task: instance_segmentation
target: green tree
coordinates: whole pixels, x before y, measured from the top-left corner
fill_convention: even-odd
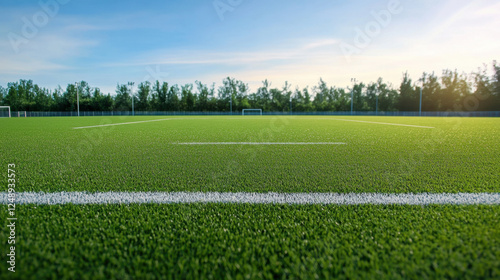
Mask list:
[[[440,106],[440,102],[441,86],[439,82],[439,79],[434,73],[428,74],[424,72],[420,81],[423,82],[422,95],[422,111],[435,111],[439,110]]]
[[[419,107],[419,98],[417,98],[417,94],[412,84],[412,81],[409,77],[407,72],[403,76],[403,80],[400,86],[399,92],[400,96],[399,95],[398,109],[401,111],[418,111]]]
[[[292,111],[295,112],[302,112],[303,110],[303,106],[304,98],[302,92],[299,88],[298,86],[297,86],[292,96]]]
[[[364,93],[365,84],[363,83],[355,83],[353,86],[353,91],[352,95],[354,99],[353,102],[353,110],[356,111],[364,111],[368,109],[367,107],[366,100]]]
[[[197,111],[207,111],[209,106],[209,98],[210,92],[207,86],[203,84],[199,81],[195,81],[198,93],[198,102],[196,108]]]
[[[60,85],[58,88],[54,90],[53,94],[52,92],[53,105],[51,109],[53,111],[66,111],[65,104],[63,97],[63,90]]]
[[[256,93],[254,98],[251,98],[254,100],[255,104],[252,106],[256,108],[254,109],[259,109],[259,108],[265,111],[270,111],[271,109],[271,96],[269,88],[271,84],[267,79],[261,83],[264,84],[259,88],[258,89]]]
[[[218,90],[219,104],[218,103],[219,110],[224,111],[229,111],[230,109],[231,103],[232,101],[233,111],[236,111],[237,105],[238,107],[237,100],[234,99],[237,95],[238,91],[238,82],[233,78],[228,77],[223,80],[223,85],[220,86]]]
[[[63,92],[62,97],[61,104],[63,111],[73,111],[73,112],[77,111],[77,105],[76,88],[75,84],[68,84],[65,91]]]
[[[472,94],[471,84],[470,84],[468,75],[464,73],[462,73],[458,78],[457,88],[456,90],[458,95],[454,104],[453,107],[455,111],[461,111],[465,110],[461,108],[465,108],[468,112],[471,108],[473,110],[477,110],[477,109],[473,107],[469,107],[469,106],[465,104]],[[490,95],[491,97],[491,93],[490,91]]]
[[[153,88],[154,96],[158,97],[157,98],[157,105],[156,110],[161,111],[165,111],[169,110],[170,111],[172,110],[172,106],[168,105],[167,96],[169,92],[169,88],[168,83],[164,82],[162,84],[157,80],[154,85]]]
[[[151,83],[148,81],[147,81],[140,83],[138,86],[138,91],[137,95],[138,95],[137,105],[137,110],[140,111],[146,111],[150,109],[151,109],[149,102],[150,101],[151,89]]]
[[[313,101],[313,105],[316,111],[328,111],[329,109],[329,98],[328,98],[330,93],[329,89],[326,83],[321,77],[320,80],[317,86],[313,87],[313,92],[314,90],[315,96]]]
[[[116,90],[116,94],[117,94],[115,98],[114,109],[116,111],[131,111],[131,98],[130,87],[126,84],[121,84],[123,85],[118,84]]]
[[[500,66],[498,66],[496,61],[494,61],[493,64],[494,76],[493,74],[492,85],[493,90],[492,94],[494,95],[495,101],[493,102],[491,110],[495,111],[500,110]]]
[[[21,105],[21,101],[17,90],[18,84],[16,83],[8,83],[7,89],[7,93],[4,99],[4,104],[10,106],[12,111],[14,111],[19,110],[19,109]]]
[[[304,110],[305,112],[309,112],[314,111],[314,108],[311,99],[311,94],[309,93],[309,89],[310,88],[306,87],[303,89],[304,99]]]
[[[179,93],[180,91],[178,85],[171,86],[169,90],[168,89],[168,85],[169,84],[163,83],[162,88],[163,91],[167,92],[167,89],[168,91],[167,96],[167,105],[166,109],[169,111],[176,111],[180,110]]]
[[[35,94],[35,98],[34,100],[35,104],[33,110],[38,111],[49,111],[52,106],[53,101],[51,97],[50,92],[48,89],[42,88],[35,84],[34,89]]]
[[[193,111],[195,104],[196,99],[192,91],[193,89],[193,85],[191,84],[187,84],[181,87],[181,94],[180,107],[181,111]]]
[[[464,104],[467,110],[490,111],[496,111],[500,110],[499,85],[498,79],[500,78],[500,70],[498,66],[497,67],[494,61],[493,68],[493,77],[488,77],[488,72],[486,66],[481,70],[481,69],[476,73],[472,74],[474,82],[473,83],[475,89],[473,93],[474,98],[470,98],[465,100]]]
[[[35,109],[35,100],[34,85],[32,80],[22,80],[22,79],[18,82],[8,83],[8,88],[7,93],[5,97],[5,101],[4,102],[10,106],[12,111],[18,111],[31,110]]]
[[[271,102],[271,111],[279,111],[283,112],[284,111],[283,109],[286,105],[287,104],[284,99],[282,90],[281,90],[277,88],[272,88],[271,90],[270,88]]]
[[[248,98],[248,93],[249,89],[248,85],[241,81],[236,81],[237,86],[236,101],[236,109],[237,111],[241,111],[244,109],[248,109],[250,108],[250,104]]]
[[[379,108],[377,108],[378,104],[377,103],[379,92],[377,83],[371,83],[367,85],[366,90],[366,98],[365,102],[366,110],[371,111],[375,111]]]
[[[378,110],[381,111],[393,111],[397,110],[398,100],[399,95],[397,91],[397,90],[392,89],[388,84],[384,83],[383,79],[379,78],[377,82],[377,89],[379,97],[379,101],[378,103],[379,107]]]
[[[208,97],[208,108],[207,106],[208,111],[217,111],[217,98],[215,95],[215,83],[213,83],[209,90]]]
[[[334,110],[337,111],[350,111],[350,104],[351,96],[350,91],[346,91],[345,89],[341,88],[335,88],[334,91],[335,103]]]
[[[308,87],[301,90],[297,87],[293,92],[288,81],[282,88],[271,88],[271,83],[266,79],[255,92],[250,92],[248,85],[234,78],[228,77],[223,80],[222,86],[216,88],[214,83],[210,88],[198,81],[195,82],[196,92],[190,84],[180,87],[176,85],[169,87],[168,83],[157,81],[153,84],[145,82],[138,85],[138,93],[134,103],[137,110],[147,110],[228,111],[231,100],[234,112],[247,108],[260,108],[266,111],[275,111],[286,112],[290,110],[290,99],[295,112],[327,111],[350,111],[351,89],[331,87],[322,79],[310,91]],[[354,109],[358,111],[375,110],[378,96],[378,110],[383,111],[417,111],[420,103],[420,87],[422,87],[422,111],[473,110],[500,110],[500,67],[493,61],[493,76],[489,76],[487,65],[476,73],[460,74],[456,71],[444,70],[441,76],[425,73],[419,79],[422,83],[413,84],[406,72],[398,89],[394,89],[380,78],[377,82],[366,85],[362,83],[354,84]],[[9,83],[6,88],[0,86],[0,104],[10,106],[13,111],[23,110],[32,111],[76,111],[76,95],[77,89],[74,84],[67,85],[64,89],[59,86],[53,90],[46,89],[29,80],[21,80]],[[82,81],[77,84],[81,111],[131,110],[131,92],[127,85],[117,84],[116,94],[103,94],[100,89],[91,87],[87,82]]]
[[[4,97],[6,94],[6,89],[4,89],[0,84],[0,105],[5,105],[3,101],[4,101]]]
[[[453,111],[457,110],[457,106],[459,103],[460,98],[459,83],[459,76],[456,70],[454,71],[448,70],[444,70],[441,78],[443,87],[441,91],[440,100],[440,111]]]
[[[93,88],[91,105],[94,111],[108,111],[112,110],[113,104],[113,100],[109,93],[107,96],[103,94],[99,88]]]
[[[79,97],[80,111],[93,111],[94,109],[92,106],[93,102],[92,101],[92,89],[87,82],[83,81],[82,81],[78,83],[77,84],[78,93]]]

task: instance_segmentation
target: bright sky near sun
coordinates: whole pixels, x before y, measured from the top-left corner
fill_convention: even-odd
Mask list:
[[[472,72],[500,57],[500,2],[493,0],[468,1],[462,0],[431,1],[389,0],[312,0],[308,1],[288,0],[215,0],[159,1],[43,0],[39,1],[3,0],[0,12],[0,85],[23,79],[31,79],[39,85],[53,89],[60,85],[64,88],[69,83],[84,80],[106,92],[114,93],[117,83],[160,80],[178,84],[193,83],[197,80],[207,84],[219,83],[228,76],[247,82],[253,91],[267,78],[274,86],[281,87],[286,80],[294,87],[315,86],[321,77],[330,85],[342,87],[350,85],[351,78],[366,82],[376,81],[378,76],[395,85],[400,83],[403,72],[408,71],[414,80],[419,78],[424,71],[440,73],[444,69]]]

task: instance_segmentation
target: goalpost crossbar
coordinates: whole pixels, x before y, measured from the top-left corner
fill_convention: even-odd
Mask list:
[[[244,116],[246,112],[258,112],[259,115],[262,115],[262,109],[243,109],[242,111],[242,115]]]
[[[10,106],[0,106],[0,109],[8,109],[8,113],[10,119],[11,116],[11,111]]]

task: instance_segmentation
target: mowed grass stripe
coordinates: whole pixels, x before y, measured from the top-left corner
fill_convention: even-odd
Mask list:
[[[228,203],[261,204],[318,204],[351,205],[373,204],[378,205],[430,205],[434,204],[469,205],[500,205],[500,193],[449,193],[433,194],[429,193],[413,194],[354,193],[253,193],[237,192],[239,193],[205,192],[104,192],[97,193],[83,192],[58,192],[54,193],[34,192],[22,192],[16,194],[15,203],[20,204],[44,204],[48,205],[69,204],[129,204],[136,203],[140,204],[149,203],[163,204],[170,203]],[[5,204],[10,203],[8,193],[2,192],[0,196],[0,203]]]

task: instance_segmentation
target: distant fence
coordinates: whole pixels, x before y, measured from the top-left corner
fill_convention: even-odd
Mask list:
[[[133,116],[131,115],[140,116],[200,116],[221,115],[225,116],[234,115],[241,115],[241,112],[233,112],[232,114],[229,112],[186,112],[158,111],[154,112],[144,111],[137,111],[133,113],[130,111],[81,111],[79,116]],[[352,115],[359,116],[419,116],[420,112],[386,112],[364,111],[356,111],[352,113],[350,111],[346,112],[294,112],[290,114],[289,112],[262,112],[263,115],[291,115],[314,116],[348,116]],[[500,111],[485,111],[463,112],[453,112],[422,112],[421,116],[427,117],[500,117]],[[77,112],[52,112],[14,111],[12,113],[12,117],[66,117],[77,116]],[[8,117],[8,112],[4,111],[0,111],[0,117]]]

